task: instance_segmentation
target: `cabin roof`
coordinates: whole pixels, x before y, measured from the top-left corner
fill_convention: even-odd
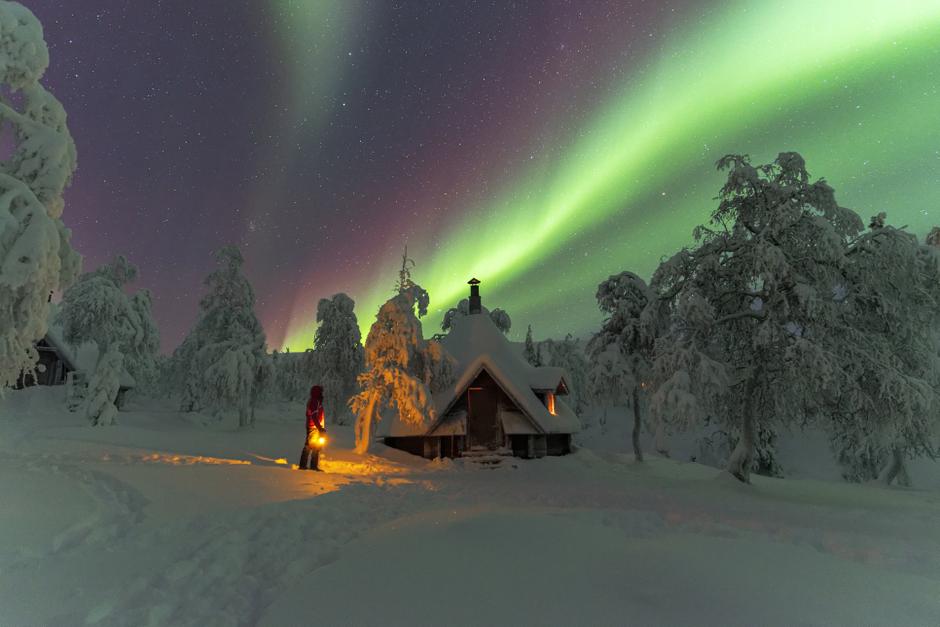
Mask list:
[[[565,380],[566,374],[563,368],[559,367],[530,367],[530,371],[528,375],[529,384],[532,389],[539,391],[551,391],[558,395],[568,395],[568,387]]]

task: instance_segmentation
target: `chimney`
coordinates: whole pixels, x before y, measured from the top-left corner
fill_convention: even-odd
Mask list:
[[[480,280],[473,278],[467,283],[471,286],[470,290],[469,307],[469,314],[480,314],[482,311],[482,306],[479,291]]]

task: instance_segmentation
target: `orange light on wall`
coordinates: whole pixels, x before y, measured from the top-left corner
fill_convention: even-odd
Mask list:
[[[546,395],[546,405],[548,410],[552,415],[556,415],[555,404],[555,394],[549,391]]]

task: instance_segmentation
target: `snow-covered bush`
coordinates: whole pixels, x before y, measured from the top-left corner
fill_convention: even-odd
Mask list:
[[[318,328],[315,333],[315,351],[318,368],[318,380],[324,390],[324,406],[329,419],[338,424],[348,424],[350,418],[348,401],[357,391],[357,378],[363,369],[363,348],[361,342],[361,334],[354,311],[355,302],[347,295],[340,292],[329,299],[321,299],[318,304],[317,315]]]
[[[272,378],[270,359],[266,353],[264,332],[254,312],[255,296],[250,284],[242,272],[243,258],[237,247],[229,246],[218,251],[216,255],[220,267],[204,280],[209,291],[200,302],[199,316],[193,328],[174,353],[175,386],[182,392],[181,407],[183,411],[207,410],[220,419],[224,411],[232,410],[237,411],[239,426],[248,426],[254,422],[254,409],[266,382]]]
[[[0,392],[15,383],[21,372],[32,369],[39,359],[34,345],[47,331],[50,293],[70,284],[79,273],[81,258],[69,245],[70,233],[61,220],[64,207],[63,191],[70,181],[76,166],[76,149],[67,127],[64,107],[38,83],[50,62],[41,24],[29,10],[17,2],[1,1],[0,6],[0,89],[5,94],[0,103],[0,124],[12,131],[9,157],[0,160]]]
[[[656,345],[654,366],[656,389],[651,400],[654,413],[670,421],[703,424],[706,419],[717,420],[737,441],[728,461],[728,472],[747,482],[756,459],[761,429],[772,442],[774,429],[781,425],[801,424],[820,415],[842,391],[845,381],[834,331],[847,325],[833,290],[844,281],[847,242],[862,230],[862,222],[855,213],[838,205],[833,190],[823,180],[811,183],[801,155],[782,152],[773,163],[754,167],[746,156],[728,155],[717,163],[728,175],[709,225],[695,228],[696,247],[682,250],[664,263],[655,272],[651,286],[673,318]]]
[[[437,341],[424,339],[421,323],[415,313],[415,307],[428,293],[414,284],[382,305],[370,330],[365,343],[365,370],[358,378],[359,392],[350,400],[350,406],[356,417],[356,450],[361,453],[366,452],[371,442],[373,423],[382,418],[382,412],[395,411],[403,422],[415,424],[427,424],[435,418],[432,395],[453,382],[455,362]]]

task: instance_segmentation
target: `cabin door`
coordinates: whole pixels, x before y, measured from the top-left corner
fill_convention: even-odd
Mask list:
[[[502,444],[501,430],[498,421],[497,403],[498,391],[495,385],[481,387],[471,386],[468,390],[468,431],[470,447],[484,447],[492,449],[499,448]]]

